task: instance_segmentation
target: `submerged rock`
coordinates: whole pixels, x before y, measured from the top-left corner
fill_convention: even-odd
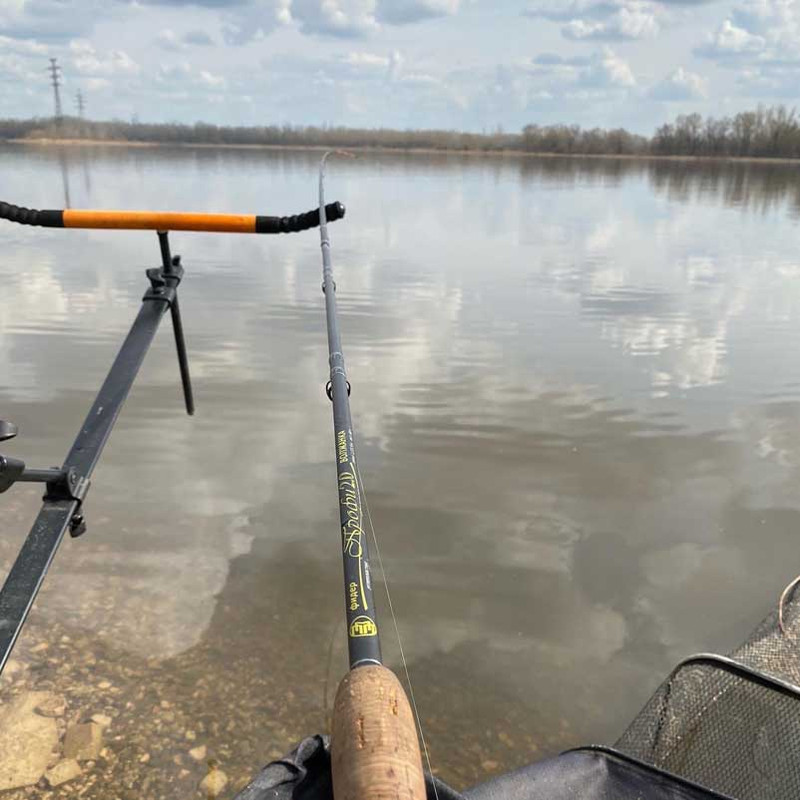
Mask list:
[[[207,753],[207,748],[204,744],[189,750],[189,754],[192,759],[199,762],[205,760]]]
[[[227,776],[223,771],[213,767],[211,770],[201,782],[199,786],[200,790],[204,792],[208,798],[216,798],[225,788],[228,782]]]
[[[63,759],[45,773],[45,778],[50,786],[54,787],[67,782],[81,775],[82,771],[81,767],[77,761],[73,759]]]
[[[63,696],[52,694],[48,694],[48,696],[36,704],[35,711],[42,716],[47,717],[60,717],[64,715],[66,711],[66,703]]]
[[[52,695],[47,692],[29,692],[0,707],[0,790],[23,787],[35,784],[42,776],[51,760],[53,750],[58,746],[58,733],[55,719],[36,714],[34,709]]]
[[[94,722],[79,724],[74,724],[67,729],[64,741],[63,752],[65,758],[81,761],[94,759],[98,757],[103,747],[102,738],[103,727]]]
[[[24,671],[26,667],[25,664],[15,659],[9,659],[6,663],[2,674],[5,679],[9,680],[13,680],[13,676],[18,675]]]

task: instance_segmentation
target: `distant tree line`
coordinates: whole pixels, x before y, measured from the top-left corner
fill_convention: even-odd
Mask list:
[[[318,147],[361,147],[450,150],[511,150],[519,148],[519,135],[499,133],[489,135],[445,130],[405,130],[302,126],[220,126],[199,122],[192,125],[173,123],[159,124],[119,121],[89,121],[65,116],[58,124],[52,119],[0,120],[0,139],[89,139],[95,141],[125,141],[146,143]]]
[[[547,126],[529,125],[523,128],[520,145],[523,150],[531,152],[563,154],[602,155],[641,155],[649,153],[650,143],[646,137],[634,134],[622,129],[609,130],[597,128],[585,130],[578,126],[556,125]]]
[[[795,110],[779,106],[771,108],[760,107],[755,111],[742,112],[733,116],[720,118],[704,117],[697,113],[678,116],[674,122],[661,125],[650,139],[639,136],[622,129],[609,130],[601,129],[584,130],[576,126],[527,126],[523,129],[521,147],[530,152],[576,154],[658,155],[731,157],[800,158],[800,121]]]
[[[0,140],[19,139],[86,139],[94,141],[122,141],[159,144],[350,147],[500,152],[509,151],[566,155],[658,155],[732,157],[771,157],[800,158],[800,122],[795,111],[780,106],[739,113],[731,117],[715,118],[692,114],[679,116],[674,122],[660,126],[650,139],[622,129],[583,129],[578,126],[558,125],[526,125],[520,133],[495,132],[479,134],[445,130],[404,130],[301,126],[220,126],[204,123],[190,125],[174,123],[158,124],[118,121],[92,121],[66,117],[57,122],[52,119],[0,119]]]
[[[800,157],[800,124],[795,111],[781,106],[772,108],[759,107],[756,111],[743,112],[730,117],[704,119],[698,114],[679,116],[673,124],[665,124],[657,129],[651,141],[651,151],[656,154],[673,154],[706,156],[763,157],[778,157],[795,158]]]

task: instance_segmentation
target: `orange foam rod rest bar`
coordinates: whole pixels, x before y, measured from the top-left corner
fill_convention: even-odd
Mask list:
[[[175,230],[221,232],[256,233],[256,215],[192,213],[172,212],[82,210],[64,209],[63,214],[63,227],[68,228]]]
[[[72,228],[151,230],[164,231],[173,230],[271,234],[298,232],[319,226],[320,210],[316,208],[302,214],[281,217],[273,216],[176,212],[66,209],[62,210],[34,210],[0,201],[0,218],[21,224],[47,227]],[[335,221],[344,217],[346,208],[339,201],[325,205],[325,214],[327,221]]]

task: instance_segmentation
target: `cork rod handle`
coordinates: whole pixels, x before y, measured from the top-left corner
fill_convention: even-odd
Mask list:
[[[413,715],[403,688],[392,671],[380,665],[366,665],[352,670],[341,681],[335,698],[331,742],[331,750],[334,800],[426,800],[426,791],[419,744]]]

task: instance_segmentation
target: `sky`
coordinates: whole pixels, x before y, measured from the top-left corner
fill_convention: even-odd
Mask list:
[[[766,104],[795,104],[800,96],[800,0],[454,0],[0,0],[0,118],[52,115],[53,99],[47,71],[48,58],[56,57],[62,69],[64,112],[74,112],[76,91],[84,93],[88,118],[245,125],[275,124],[517,131],[527,124],[569,123],[590,127],[623,127],[645,134],[681,113],[728,114]]]

